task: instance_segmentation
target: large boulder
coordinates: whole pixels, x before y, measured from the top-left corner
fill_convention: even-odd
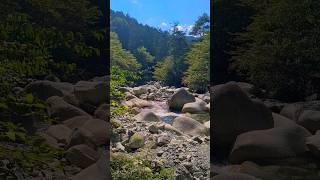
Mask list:
[[[92,117],[88,116],[78,116],[74,117],[70,119],[64,121],[63,124],[67,126],[68,127],[73,130],[74,129],[82,127],[82,125],[86,123],[88,120],[92,120]]]
[[[206,122],[205,121],[204,126],[209,129],[210,129],[210,120]]]
[[[46,100],[48,98],[52,96],[58,96],[62,97],[69,94],[73,93],[74,88],[72,84],[68,83],[57,82],[47,81],[35,81],[33,82],[32,82],[25,87],[25,91],[31,93],[36,97],[42,100]]]
[[[104,152],[100,157],[98,161],[82,171],[72,178],[72,180],[108,180],[110,176],[110,173],[108,169],[108,163],[107,152]]]
[[[300,115],[303,110],[303,105],[298,103],[295,103],[291,104],[286,104],[282,109],[280,113],[281,115],[286,117],[295,121],[297,121]]]
[[[134,107],[143,108],[147,107],[151,107],[152,105],[151,103],[145,100],[143,100],[138,98],[135,98],[131,99],[127,101],[123,102],[123,106],[124,105],[131,108]]]
[[[318,133],[314,135],[307,138],[306,140],[306,144],[308,148],[313,155],[318,158],[320,158],[320,133]]]
[[[80,102],[82,104],[86,104],[99,105],[103,103],[107,102],[107,84],[106,82],[98,81],[94,82],[84,81],[79,81],[74,87],[74,93],[77,98]]]
[[[84,144],[80,144],[72,147],[67,150],[66,155],[66,159],[71,163],[81,168],[85,168],[91,165],[96,162],[99,158],[99,153],[88,146]]]
[[[135,96],[139,96],[143,94],[146,94],[148,91],[147,87],[143,86],[139,86],[141,87],[134,87],[132,90],[132,91]]]
[[[95,143],[93,137],[95,136],[89,131],[84,128],[80,127],[81,128],[76,128],[73,130],[68,143],[67,147],[71,147],[76,145],[85,144],[92,148],[96,148],[97,146],[96,141]]]
[[[194,136],[204,135],[208,134],[208,130],[204,125],[197,121],[193,119],[188,117],[180,116],[181,117],[177,117],[173,120],[172,125],[173,127],[186,134]]]
[[[172,95],[168,101],[168,106],[169,104],[170,109],[176,110],[180,110],[179,111],[183,108],[184,104],[197,101],[196,100],[195,97],[185,89],[184,88],[180,88]]]
[[[297,125],[298,124],[304,127],[310,131],[310,132],[314,134],[316,131],[320,129],[320,111],[308,110],[306,110],[302,112],[297,121]]]
[[[94,113],[94,117],[102,120],[107,121],[107,120],[110,115],[110,105],[108,104],[103,104],[101,105],[96,109]]]
[[[72,130],[64,125],[58,124],[60,125],[53,125],[48,128],[46,132],[49,135],[56,139],[58,143],[68,144],[69,142],[70,137],[72,133]]]
[[[92,119],[83,124],[82,127],[92,133],[92,137],[90,137],[94,143],[98,146],[107,144],[108,140],[109,142],[108,134],[109,128],[109,124],[105,121],[98,119]]]
[[[62,121],[69,119],[76,116],[89,116],[89,114],[79,108],[68,103],[63,100],[63,98],[57,96],[53,96],[49,98],[46,101],[48,105],[47,108],[48,114],[52,117]]]
[[[191,113],[195,114],[202,113],[207,113],[205,112],[209,110],[208,109],[206,105],[207,105],[207,103],[200,99],[196,98],[196,102],[193,102],[184,104],[183,109],[182,107],[182,112],[185,113]]]
[[[233,144],[235,140],[238,135],[248,131],[257,130],[268,129],[273,127],[273,122],[272,113],[262,102],[255,100],[251,100],[243,90],[234,82],[230,82],[219,86],[213,89],[213,112],[214,126],[211,127],[213,132],[213,137],[215,137],[214,145],[218,148],[230,148]]]
[[[257,130],[244,133],[238,136],[235,143],[233,148],[230,154],[230,161],[233,163],[237,163],[245,161],[264,162],[271,162],[277,159],[283,159],[292,157],[296,157],[306,152],[307,149],[305,143],[307,138],[310,134],[302,127],[298,125],[289,125],[287,126],[282,126],[270,129],[264,130]]]
[[[134,117],[135,120],[138,121],[156,122],[160,122],[161,121],[160,117],[150,110],[143,110],[143,111],[139,113],[139,114]]]

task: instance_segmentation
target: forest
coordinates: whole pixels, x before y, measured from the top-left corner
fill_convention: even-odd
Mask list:
[[[40,133],[42,127],[58,127],[57,119],[47,114],[48,105],[44,96],[61,94],[61,85],[74,86],[70,83],[75,83],[81,80],[88,80],[94,77],[107,75],[108,67],[106,58],[107,54],[107,33],[106,28],[107,22],[106,3],[98,0],[26,0],[1,0],[0,5],[0,117],[0,140],[0,179],[30,179],[34,178],[49,179],[62,179],[73,176],[81,170],[77,170],[70,174],[65,171],[71,165],[60,160],[64,158],[67,150],[57,145],[55,138]],[[37,93],[26,91],[28,83],[41,84]],[[61,134],[65,132],[59,130]]]
[[[165,31],[146,25],[140,24],[133,18],[120,12],[111,11],[110,19],[111,39],[111,61],[112,69],[118,67],[122,70],[132,72],[125,79],[133,83],[143,84],[149,81],[154,80],[160,81],[165,84],[179,87],[185,85],[197,91],[206,91],[209,84],[209,60],[210,22],[210,18],[207,14],[203,14],[197,21],[192,33],[193,36],[198,36],[199,38],[188,36],[177,28],[179,24],[175,23],[172,28],[171,32]]]
[[[309,96],[319,92],[319,55],[319,45],[318,41],[319,37],[319,15],[318,11],[319,7],[319,2],[315,1],[297,1],[287,0],[273,1],[226,0],[217,0],[213,5],[216,10],[213,15],[214,22],[213,41],[213,59],[217,59],[213,63],[212,69],[215,75],[211,77],[212,83],[217,84],[233,80],[236,81],[246,81],[251,83],[260,88],[267,90],[271,97],[281,100],[290,102],[303,100]]]

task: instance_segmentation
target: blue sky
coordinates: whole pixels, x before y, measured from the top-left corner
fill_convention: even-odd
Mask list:
[[[179,22],[180,26],[179,28],[184,31],[189,31],[194,23],[197,19],[197,17],[201,15],[205,12],[210,15],[210,0],[111,0],[110,5],[112,10],[121,11],[125,13],[138,20],[138,22],[143,24],[147,24],[151,26],[165,30],[169,30],[173,22]]]

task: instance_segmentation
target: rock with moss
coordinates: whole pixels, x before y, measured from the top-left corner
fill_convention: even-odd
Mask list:
[[[134,134],[130,137],[129,142],[127,145],[128,148],[133,149],[138,149],[144,146],[145,142],[145,138],[144,135],[143,135],[140,133],[136,133]]]

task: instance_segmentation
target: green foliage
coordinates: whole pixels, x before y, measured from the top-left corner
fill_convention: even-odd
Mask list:
[[[156,64],[155,69],[153,74],[155,79],[163,82],[168,85],[171,85],[180,86],[182,81],[183,74],[187,68],[187,66],[184,60],[185,55],[189,48],[189,46],[187,42],[185,37],[185,33],[179,30],[178,25],[178,23],[175,23],[172,28],[172,30],[169,43],[170,47],[170,55],[164,58],[163,61],[160,61]]]
[[[145,25],[139,24],[136,19],[133,18],[128,15],[123,14],[122,12],[118,12],[111,10],[110,15],[110,30],[117,33],[122,44],[124,48],[131,51],[131,52],[135,52],[138,48],[144,46],[148,51],[151,54],[155,57],[156,61],[161,59],[168,55],[169,49],[168,43],[170,36],[168,32],[163,32],[155,28]]]
[[[138,48],[136,54],[135,52],[138,61],[141,65],[141,74],[143,75],[140,81],[139,82],[144,84],[145,83],[152,80],[153,67],[155,63],[155,57],[150,54],[144,46]]]
[[[208,14],[205,13],[199,17],[198,18],[194,25],[190,34],[193,35],[203,36],[204,35],[209,31],[210,27],[210,16],[209,18]]]
[[[112,178],[116,180],[137,180],[144,179],[165,180],[163,179],[169,180],[173,180],[173,177],[175,170],[174,168],[168,168],[152,169],[151,166],[151,161],[135,158],[131,158],[124,155],[122,156],[116,156],[118,157],[112,159],[111,162],[111,166]]]
[[[320,45],[320,31],[319,15],[320,2],[315,0],[306,1],[284,0],[272,0],[262,2],[244,1],[256,11],[256,15],[253,18],[253,22],[247,27],[248,31],[242,34],[238,40],[244,44],[234,53],[237,55],[233,58],[237,61],[237,65],[241,72],[247,73],[251,81],[256,85],[271,91],[274,96],[283,100],[300,100],[318,88],[318,82],[313,81],[319,79]]]
[[[207,34],[198,42],[193,43],[192,46],[191,50],[187,53],[186,59],[188,66],[188,68],[185,74],[183,82],[189,87],[195,90],[199,91],[204,92],[207,90],[207,86],[209,85],[209,81],[210,51],[210,34]]]
[[[110,49],[111,65],[120,67],[120,68],[125,70],[129,70],[133,72],[136,72],[140,67],[136,59],[129,51],[122,48],[122,45],[118,38],[117,34],[113,32],[110,32]]]
[[[127,109],[121,105],[120,106],[120,101],[123,97],[123,93],[118,90],[121,86],[129,85],[133,85],[139,78],[138,69],[139,71],[140,66],[137,61],[135,57],[128,51],[122,48],[122,45],[117,36],[115,32],[110,32],[110,46],[111,68],[110,90],[111,104],[111,117],[122,115],[127,112]]]
[[[170,83],[171,80],[172,82],[173,75],[170,73],[172,73],[173,65],[173,58],[172,56],[168,56],[162,61],[164,62],[158,62],[156,66],[155,65],[154,77],[156,80],[161,81],[166,83]]]

